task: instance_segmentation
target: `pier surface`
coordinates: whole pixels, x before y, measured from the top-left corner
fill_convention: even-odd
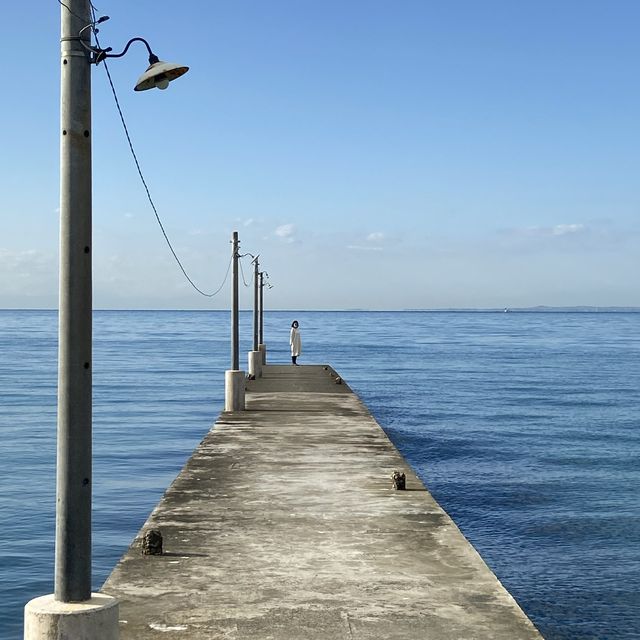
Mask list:
[[[106,582],[103,591],[120,599],[120,639],[251,640],[423,640],[468,639],[514,640],[542,638],[532,624],[410,468],[357,396],[344,384],[335,384],[336,374],[330,367],[267,365],[262,378],[247,383],[247,411],[222,414],[151,515],[143,529],[156,528],[163,532],[164,556],[141,556],[139,535]],[[407,491],[395,491],[389,478],[396,469],[407,474]]]

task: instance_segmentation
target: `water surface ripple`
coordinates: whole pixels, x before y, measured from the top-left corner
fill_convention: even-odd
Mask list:
[[[548,640],[638,639],[640,622],[640,313],[601,313],[270,312],[265,316],[265,334],[271,362],[286,362],[290,321],[298,318],[303,338],[302,363],[330,363],[349,381],[432,492]],[[223,402],[223,372],[229,365],[229,318],[227,312],[97,311],[94,318],[94,442],[93,581],[97,590],[167,487],[220,412]],[[56,312],[46,311],[0,311],[2,470],[0,474],[0,637],[12,640],[22,638],[22,607],[30,598],[52,592],[55,494]],[[241,313],[242,363],[251,345],[251,313]]]

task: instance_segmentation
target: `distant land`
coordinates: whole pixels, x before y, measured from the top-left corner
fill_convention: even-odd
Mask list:
[[[623,313],[640,313],[640,307],[606,306],[608,307],[590,306],[571,306],[563,307],[539,305],[532,307],[483,308],[452,308],[430,309],[405,309],[405,311],[422,311],[445,312],[478,312],[493,313],[497,312],[528,313]]]
[[[606,312],[640,312],[640,307],[608,307],[586,306],[564,307],[537,306],[529,308],[508,309],[508,311],[535,312],[574,312],[583,313]]]

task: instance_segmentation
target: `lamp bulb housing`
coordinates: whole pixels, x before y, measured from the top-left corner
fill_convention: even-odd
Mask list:
[[[154,88],[166,89],[170,82],[183,75],[190,69],[188,67],[173,63],[169,63],[160,60],[151,63],[145,72],[138,80],[135,86],[135,91],[142,91]]]

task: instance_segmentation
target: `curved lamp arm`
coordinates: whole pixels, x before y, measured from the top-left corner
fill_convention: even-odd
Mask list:
[[[124,56],[133,42],[140,41],[146,46],[149,54],[149,64],[153,64],[159,62],[159,58],[153,53],[148,42],[143,37],[134,37],[127,42],[123,51],[117,54],[110,53],[113,49],[110,47],[104,49],[100,48],[96,48],[88,44],[80,37],[80,42],[83,47],[94,54],[92,61],[96,65],[107,58],[118,58]],[[83,30],[93,25],[89,25],[81,30],[80,36]]]
[[[140,37],[134,37],[128,41],[125,47],[121,53],[117,54],[108,53],[113,49],[109,48],[105,50],[104,56],[100,59],[109,58],[116,58],[124,56],[127,52],[132,43],[138,41],[142,42],[146,47],[148,51],[149,55],[149,63],[153,64],[159,60],[157,56],[153,53],[148,42],[144,38]]]

